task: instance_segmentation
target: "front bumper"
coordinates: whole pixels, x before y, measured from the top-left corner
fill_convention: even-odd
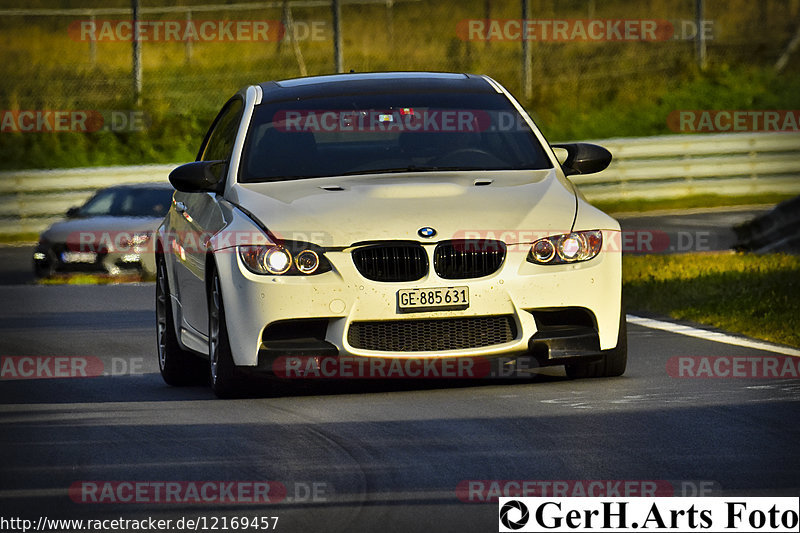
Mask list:
[[[369,281],[358,272],[348,251],[330,251],[325,254],[334,271],[308,277],[256,275],[245,269],[233,247],[215,251],[215,259],[220,275],[228,329],[234,361],[238,365],[268,370],[275,358],[290,352],[306,356],[323,355],[381,358],[408,358],[517,357],[530,354],[543,364],[561,364],[570,358],[598,356],[599,351],[616,347],[621,307],[621,254],[617,251],[603,251],[591,261],[561,265],[536,265],[526,261],[527,246],[510,247],[502,267],[493,275],[475,279],[459,280],[441,279],[432,270],[420,281],[391,283]],[[504,342],[482,346],[430,351],[386,351],[357,348],[347,339],[350,326],[355,322],[405,321],[429,321],[480,317],[509,317],[513,322],[513,337]],[[398,311],[397,290],[405,288],[430,288],[464,286],[469,287],[470,305],[465,309],[402,313]],[[305,343],[298,339],[293,345],[263,341],[264,328],[276,322],[309,319],[326,321],[324,332]],[[582,309],[590,320],[577,324],[561,324],[562,328],[537,323],[537,313],[562,309]],[[618,232],[604,230],[604,241],[614,242]],[[424,246],[431,260],[435,242]]]
[[[127,251],[78,251],[79,247],[72,247],[62,244],[44,246],[40,244],[35,250],[33,260],[35,270],[43,275],[47,275],[51,273],[73,273],[80,272],[116,275],[128,272],[139,272],[149,277],[155,274],[155,257],[153,252],[144,248],[134,247]]]
[[[539,331],[530,338],[527,352],[489,358],[478,356],[468,369],[486,368],[486,364],[490,365],[490,375],[507,375],[502,368],[509,365],[516,366],[520,359],[526,359],[521,365],[525,368],[541,367],[562,364],[579,359],[596,359],[600,352],[598,334],[594,329],[580,326]],[[289,375],[292,367],[309,367],[318,369],[324,366],[323,359],[336,358],[345,364],[358,368],[363,368],[358,359],[373,359],[340,355],[338,348],[328,341],[310,338],[299,338],[285,341],[264,341],[258,352],[257,364],[252,367],[244,367],[255,373]],[[486,377],[470,373],[456,377]],[[361,375],[367,377],[375,377],[368,372]]]

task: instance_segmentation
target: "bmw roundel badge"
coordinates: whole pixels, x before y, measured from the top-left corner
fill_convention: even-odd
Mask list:
[[[431,227],[423,227],[418,230],[418,235],[421,237],[426,238],[430,238],[434,237],[437,233],[435,229]]]

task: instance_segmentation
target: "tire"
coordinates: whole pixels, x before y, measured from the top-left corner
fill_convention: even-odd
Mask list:
[[[158,358],[160,372],[164,381],[171,386],[181,386],[203,384],[206,379],[201,360],[190,352],[182,349],[177,339],[170,299],[166,268],[166,264],[162,254],[158,254],[156,270],[156,326]]]
[[[617,344],[615,348],[608,350],[603,350],[601,358],[597,360],[583,363],[574,363],[565,365],[567,376],[573,379],[621,376],[625,372],[627,364],[627,330],[624,309],[621,310]]]
[[[216,396],[223,399],[240,397],[245,394],[244,386],[245,382],[234,364],[228,334],[225,317],[223,300],[218,273],[213,268],[208,290],[208,311],[209,325],[208,332],[209,354],[209,379],[212,389]]]

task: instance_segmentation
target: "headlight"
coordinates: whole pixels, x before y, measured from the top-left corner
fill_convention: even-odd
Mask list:
[[[291,268],[292,262],[292,258],[290,252],[283,248],[277,246],[268,248],[266,253],[260,254],[262,266],[270,273],[275,274],[284,274]]]
[[[310,249],[301,249],[294,254],[287,247],[272,244],[264,245],[237,246],[237,250],[240,258],[246,267],[255,274],[268,275],[308,275],[325,272],[331,270],[330,264],[316,252]]]
[[[273,274],[278,275],[286,273],[292,267],[292,260],[291,253],[283,247],[274,246],[240,246],[237,248],[240,257],[247,268],[257,274]]]
[[[527,261],[537,264],[558,264],[571,263],[589,260],[597,256],[602,247],[602,232],[598,230],[591,230],[547,237],[534,242],[528,255]]]
[[[295,260],[296,266],[299,271],[305,274],[310,274],[317,270],[319,266],[319,257],[317,253],[311,250],[304,250],[298,254]]]
[[[541,239],[535,243],[531,248],[531,255],[535,262],[540,263],[547,263],[552,260],[556,252],[555,247],[551,241],[547,239]]]

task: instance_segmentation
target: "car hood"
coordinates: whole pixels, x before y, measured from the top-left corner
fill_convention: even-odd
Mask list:
[[[545,232],[549,234],[571,231],[577,205],[574,192],[558,179],[554,170],[528,170],[522,171],[408,173],[318,178],[255,184],[237,184],[231,189],[230,199],[256,217],[275,235],[282,239],[307,241],[324,246],[348,246],[356,243],[389,239],[424,241],[417,232],[423,227],[431,227],[437,232],[432,241],[462,238],[472,239],[499,238],[510,244],[531,242]]]
[[[108,217],[94,217],[69,219],[57,222],[52,225],[40,235],[40,240],[57,243],[75,242],[79,243],[83,233],[85,242],[89,234],[94,236],[97,241],[103,238],[103,233],[108,233],[112,243],[118,234],[124,233],[132,235],[136,233],[153,233],[161,222],[162,218],[144,217]]]

